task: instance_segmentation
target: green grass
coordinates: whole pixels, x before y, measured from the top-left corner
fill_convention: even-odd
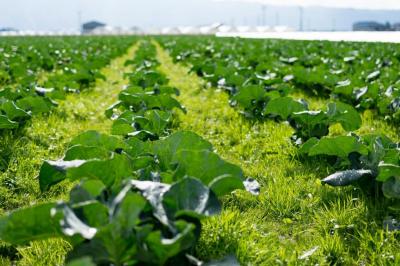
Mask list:
[[[188,72],[187,68],[173,63],[169,55],[158,47],[159,59],[162,63],[160,70],[166,73],[171,80],[171,84],[182,91],[178,99],[187,107],[188,114],[177,113],[178,121],[175,126],[180,129],[194,131],[210,141],[219,155],[225,159],[242,167],[246,175],[257,179],[262,187],[260,196],[256,197],[242,191],[238,191],[224,199],[224,210],[221,215],[207,219],[203,224],[204,233],[194,251],[203,261],[234,253],[243,265],[308,265],[312,264],[373,265],[400,265],[400,244],[398,235],[383,230],[382,221],[387,215],[400,216],[389,211],[390,201],[377,196],[372,192],[366,192],[354,187],[336,188],[321,185],[320,180],[333,170],[321,160],[300,161],[296,157],[296,149],[289,140],[292,130],[287,124],[270,121],[259,122],[246,119],[228,105],[228,94],[213,88],[208,88],[200,78]],[[108,77],[108,81],[98,81],[93,89],[78,95],[71,95],[51,114],[35,118],[17,133],[3,133],[0,139],[0,213],[33,204],[66,198],[71,184],[65,182],[59,185],[49,193],[41,194],[36,177],[43,160],[60,158],[65,151],[67,143],[81,132],[91,129],[109,133],[111,122],[103,116],[105,108],[114,102],[124,82],[122,74],[128,70],[123,64],[125,60],[133,57],[136,45],[124,56],[114,61],[101,72]],[[65,241],[58,239],[37,241],[27,247],[15,249],[0,242],[0,265],[10,265],[13,260],[18,265],[62,265],[69,246]],[[373,132],[384,133],[397,140],[399,136],[395,128],[378,119],[372,112],[366,111],[363,115],[363,127],[357,132],[363,134]],[[312,108],[319,108],[327,103],[325,99],[311,98],[297,91],[294,96],[309,99]],[[344,134],[340,126],[334,126],[331,134]],[[298,259],[307,251],[314,248],[315,252],[307,258]]]
[[[125,55],[112,61],[109,66],[105,67],[101,72],[107,77],[106,81],[101,80],[97,81],[93,89],[77,94],[68,96],[51,114],[35,117],[22,129],[17,132],[11,132],[3,133],[0,139],[0,155],[2,159],[0,175],[0,211],[3,212],[30,205],[39,202],[45,202],[57,200],[68,197],[68,192],[71,185],[66,182],[62,183],[49,193],[40,193],[37,175],[43,160],[59,159],[64,153],[67,145],[72,138],[87,130],[95,130],[109,133],[111,126],[111,121],[104,116],[104,112],[108,106],[115,102],[122,87],[127,81],[123,79],[123,73],[130,70],[124,66],[125,61],[132,58],[137,46],[133,46]],[[61,240],[54,240],[33,242],[29,247],[18,248],[20,260],[17,265],[59,265],[63,264],[65,254],[68,249],[68,244]],[[5,245],[0,245],[0,265],[10,265],[10,261],[17,252]]]
[[[233,108],[229,107],[227,94],[214,88],[208,88],[202,80],[193,74],[188,74],[188,68],[174,64],[168,54],[158,46],[158,53],[161,64],[160,68],[171,80],[170,84],[180,89],[181,93],[178,99],[188,110],[187,115],[179,114],[179,129],[194,131],[211,142],[218,154],[228,161],[240,165],[247,176],[255,177],[262,186],[261,193],[257,198],[239,190],[224,200],[224,210],[221,215],[205,220],[203,224],[204,231],[195,251],[196,255],[205,260],[217,258],[233,252],[243,265],[375,265],[400,265],[400,244],[397,234],[383,231],[382,220],[388,215],[399,215],[388,210],[389,201],[377,196],[372,192],[368,193],[354,187],[336,188],[321,185],[319,180],[333,171],[322,161],[312,160],[303,162],[296,159],[296,149],[290,142],[289,137],[292,133],[292,129],[284,123],[252,121],[244,118]],[[398,140],[399,136],[393,127],[378,119],[370,112],[364,112],[363,117],[363,127],[357,132],[363,134],[373,132],[386,134]],[[315,109],[326,104],[325,99],[307,99]],[[303,253],[315,248],[315,252],[307,258],[300,259]],[[343,132],[339,125],[332,128],[333,135]],[[308,98],[300,92],[296,96]]]

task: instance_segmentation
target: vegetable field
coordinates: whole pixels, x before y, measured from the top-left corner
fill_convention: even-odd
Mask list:
[[[399,265],[400,259],[400,45],[377,44],[235,39],[231,38],[154,36],[150,37],[104,37],[58,37],[0,38],[0,263],[6,265],[319,265]]]

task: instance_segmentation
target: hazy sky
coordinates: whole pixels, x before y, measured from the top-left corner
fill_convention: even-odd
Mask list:
[[[225,1],[230,2],[234,1],[241,2],[247,2],[247,3],[251,2],[267,4],[274,4],[296,6],[321,6],[326,7],[347,8],[370,9],[388,9],[386,10],[400,9],[400,0],[214,0],[217,1]]]
[[[111,25],[128,27],[137,26],[144,28],[185,25],[203,25],[218,22],[239,25],[261,25],[262,19],[261,3],[249,3],[248,1],[264,1],[262,0],[226,0],[221,2],[212,0],[14,0],[10,1],[0,0],[0,27],[13,27],[18,29],[49,30],[78,29],[79,21],[98,20]],[[335,28],[339,30],[350,30],[353,22],[359,20],[371,20],[395,22],[400,19],[400,11],[359,11],[346,9],[306,8],[304,15],[304,21],[305,29],[328,30]],[[265,23],[269,25],[281,24],[297,28],[299,23],[299,7],[277,7],[267,6]],[[400,2],[400,0],[317,0],[321,1],[356,1],[366,3],[383,3],[387,1]],[[316,0],[267,0],[282,3],[289,1],[318,1]]]

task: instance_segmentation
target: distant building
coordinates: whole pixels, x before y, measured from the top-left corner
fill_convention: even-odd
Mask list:
[[[88,34],[92,33],[96,30],[101,29],[99,28],[103,28],[107,25],[105,24],[100,22],[94,21],[89,21],[91,22],[84,23],[82,26],[82,33],[84,34]]]
[[[7,27],[5,28],[0,28],[0,32],[16,32],[19,31],[13,28]]]
[[[400,23],[394,23],[392,26],[393,30],[396,31],[400,31]]]
[[[132,34],[137,34],[135,35],[144,34],[144,31],[140,28],[136,26],[131,27],[129,30],[131,33]]]
[[[357,22],[353,24],[353,31],[389,31],[393,29],[389,23],[383,24],[373,21],[363,21],[361,22]]]

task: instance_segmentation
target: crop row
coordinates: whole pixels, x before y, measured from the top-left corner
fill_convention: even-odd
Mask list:
[[[4,241],[16,245],[26,244],[34,240],[61,237],[67,240],[72,247],[65,260],[82,265],[164,265],[200,265],[201,262],[189,254],[201,234],[201,218],[220,213],[221,207],[220,198],[234,190],[247,188],[254,193],[258,193],[257,182],[245,179],[240,168],[223,160],[214,152],[211,144],[193,132],[183,131],[172,133],[173,111],[186,111],[172,95],[180,93],[177,89],[168,86],[168,79],[157,70],[156,49],[150,42],[142,42],[134,60],[126,62],[134,67],[134,72],[126,74],[129,79],[129,85],[120,92],[119,101],[104,112],[113,122],[111,135],[90,131],[81,134],[72,140],[63,158],[57,161],[47,161],[43,163],[38,177],[41,190],[45,192],[63,180],[80,181],[71,191],[69,201],[37,205],[24,209],[17,210],[0,219],[0,238]]]
[[[294,131],[292,142],[299,148],[298,153],[301,158],[318,156],[326,160],[337,172],[322,181],[333,186],[344,186],[357,183],[366,188],[381,187],[384,195],[392,199],[400,199],[400,144],[393,141],[384,135],[374,134],[359,136],[351,132],[360,128],[362,121],[357,109],[385,106],[379,109],[381,114],[391,116],[391,119],[398,119],[400,96],[399,91],[395,86],[399,79],[398,73],[394,74],[396,66],[400,64],[391,46],[383,46],[330,44],[322,45],[325,49],[321,51],[322,43],[314,43],[235,40],[236,39],[192,38],[159,38],[161,43],[177,61],[182,61],[190,65],[191,70],[215,86],[225,89],[230,95],[230,105],[238,107],[248,118],[271,119],[288,122]],[[327,106],[320,110],[309,110],[308,103],[303,100],[296,100],[288,96],[295,86],[309,91],[313,91],[317,94],[327,91],[337,94]],[[352,89],[357,86],[365,86],[365,89],[355,89],[350,95],[357,91],[357,98],[348,98],[338,93],[337,88],[344,89],[344,81],[338,86],[335,82],[345,78],[349,79],[347,86]],[[330,127],[335,124],[340,124],[349,135],[330,136]],[[381,89],[386,85],[390,93]],[[338,99],[351,103],[352,105],[338,101]]]
[[[16,84],[27,86],[38,82],[37,76],[42,72],[52,73],[57,72],[57,83],[62,82],[58,79],[64,75],[72,77],[62,77],[63,81],[68,78],[70,84],[66,83],[61,88],[68,85],[69,87],[78,89],[87,85],[95,79],[89,76],[108,64],[111,59],[123,54],[132,42],[133,37],[124,37],[120,38],[110,37],[101,38],[97,37],[66,37],[20,38],[16,38],[3,38],[0,47],[0,86]]]
[[[5,38],[0,46],[0,99],[0,130],[17,128],[35,115],[47,113],[57,105],[57,101],[65,99],[67,93],[78,92],[83,89],[90,87],[97,78],[105,78],[99,71],[110,62],[110,60],[124,53],[132,43],[132,38],[77,38],[73,38]],[[48,71],[46,81],[39,80],[39,71]]]
[[[398,86],[400,76],[397,70],[400,66],[400,59],[399,46],[386,44],[346,43],[291,41],[223,39],[204,37],[190,38],[183,37],[174,39],[165,38],[161,39],[163,46],[169,50],[175,61],[181,61],[190,63],[193,71],[214,85],[223,88],[233,95],[239,90],[244,87],[256,85],[266,89],[270,93],[288,94],[295,89],[301,89],[310,94],[324,97],[329,96],[333,99],[339,99],[343,102],[350,104],[360,110],[370,109],[375,110],[383,117],[396,123],[400,122],[400,90]],[[255,112],[248,115],[263,116],[262,112]]]

